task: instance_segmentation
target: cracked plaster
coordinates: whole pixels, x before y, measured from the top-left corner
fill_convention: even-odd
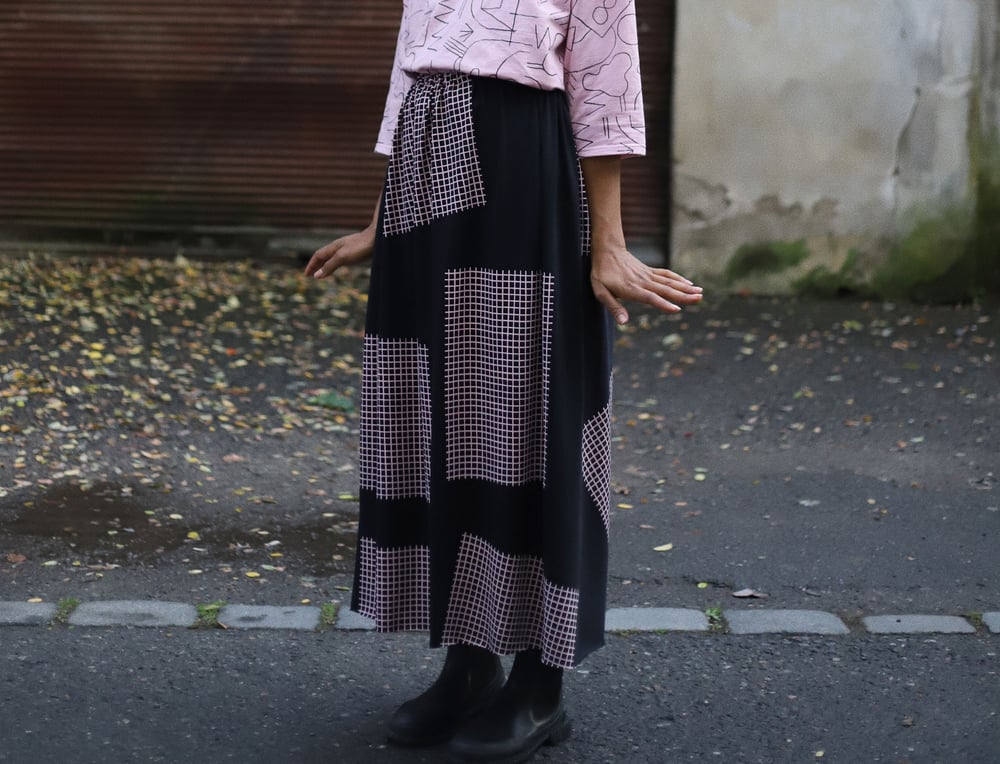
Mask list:
[[[868,0],[679,0],[675,134],[674,265],[701,279],[717,278],[739,245],[764,241],[805,239],[813,255],[795,270],[751,284],[753,289],[788,291],[791,281],[820,264],[836,271],[852,247],[869,253],[868,262],[877,265],[878,251],[897,235],[909,209],[965,198],[970,188],[970,119],[979,70],[980,16],[986,0],[894,0],[890,3],[872,3]]]

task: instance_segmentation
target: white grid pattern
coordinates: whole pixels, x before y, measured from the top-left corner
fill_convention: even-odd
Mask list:
[[[446,473],[448,479],[484,479],[504,485],[520,485],[533,481],[545,482],[549,381],[554,290],[554,277],[550,274],[530,272],[506,272],[472,269],[446,272],[446,344],[445,353]]]
[[[591,255],[592,246],[591,244],[592,238],[589,204],[589,198],[586,190],[586,186],[581,165],[578,164],[578,168],[580,191],[580,222],[581,252],[585,258]]]
[[[431,451],[431,399],[428,348],[413,340],[388,340],[372,335],[365,337],[361,408],[360,447],[360,483],[363,488],[374,490],[379,499],[396,499],[420,497],[430,501]]]
[[[611,405],[610,400],[606,407],[584,425],[582,441],[582,464],[583,476],[586,487],[601,514],[606,530],[610,530],[611,423]]]
[[[430,628],[430,550],[426,547],[417,546],[389,549],[378,548],[373,538],[362,538],[359,543],[360,571],[358,586],[358,613],[374,620],[378,631],[425,631]]]
[[[475,139],[472,110],[472,82],[467,75],[450,73],[419,76],[407,95],[395,135],[387,175],[383,232],[386,237],[401,234],[439,218],[487,204]]]
[[[574,664],[580,592],[572,588],[557,586],[545,578],[542,559],[528,555],[518,556],[504,554],[481,538],[467,534],[462,537],[442,639],[444,645],[460,643],[482,647],[496,654],[510,654],[529,649],[541,649],[543,663],[567,669]]]

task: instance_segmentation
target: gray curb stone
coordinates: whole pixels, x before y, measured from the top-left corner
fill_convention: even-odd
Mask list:
[[[886,615],[866,617],[862,620],[868,632],[876,634],[975,633],[975,628],[965,619],[955,616],[912,615]]]
[[[335,628],[340,630],[361,631],[373,631],[375,627],[374,621],[350,610],[346,605],[343,605],[338,612]]]
[[[84,602],[69,616],[68,623],[73,626],[191,627],[197,622],[197,609],[192,605],[168,602],[123,600]],[[728,610],[723,613],[731,633],[739,635],[779,633],[833,635],[850,633],[845,624],[833,614],[819,611],[793,610]],[[675,608],[612,608],[606,612],[606,630],[610,632],[706,632],[711,630],[706,615],[698,610]],[[227,605],[219,613],[220,622],[233,629],[278,629],[312,631],[319,627],[322,616],[321,608],[303,606],[279,607]],[[974,634],[977,630],[967,619],[955,616],[923,615],[886,615],[864,617],[863,623],[870,634]],[[0,601],[0,626],[37,626],[50,624],[58,611],[56,604]],[[340,630],[371,631],[375,629],[374,621],[341,606],[334,627]],[[982,614],[983,625],[993,634],[1000,634],[1000,611]]]
[[[317,629],[321,619],[321,610],[315,607],[301,606],[284,607],[262,606],[226,605],[219,611],[218,622],[230,628],[241,629],[279,629],[309,631]]]
[[[740,635],[745,634],[761,634],[776,633],[838,635],[850,633],[848,627],[833,614],[819,611],[795,610],[727,610],[722,612],[731,633]]]
[[[106,601],[81,603],[69,617],[68,623],[73,626],[126,626],[149,627],[191,627],[197,619],[197,610],[193,605],[178,603],[150,601],[125,601]]]
[[[666,631],[689,632],[704,632],[709,630],[708,618],[704,613],[691,609],[661,608],[614,608],[607,611],[605,625],[606,631],[612,632],[633,631]]]
[[[56,604],[46,603],[0,602],[0,626],[9,625],[41,625],[49,623],[57,612]]]

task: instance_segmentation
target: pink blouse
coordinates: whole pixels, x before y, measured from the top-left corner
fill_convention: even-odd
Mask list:
[[[577,150],[580,156],[645,154],[645,135],[634,0],[403,0],[403,14],[390,87],[376,151],[389,156],[400,108],[416,73],[455,72],[506,79],[545,90],[566,90]]]

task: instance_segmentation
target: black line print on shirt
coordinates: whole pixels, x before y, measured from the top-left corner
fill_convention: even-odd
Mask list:
[[[568,94],[577,147],[584,156],[591,147],[611,148],[616,153],[637,153],[644,149],[644,128],[634,0],[404,0],[404,13],[394,74],[387,110],[390,126],[412,80],[404,72],[450,71],[506,79],[547,90],[564,89]]]

